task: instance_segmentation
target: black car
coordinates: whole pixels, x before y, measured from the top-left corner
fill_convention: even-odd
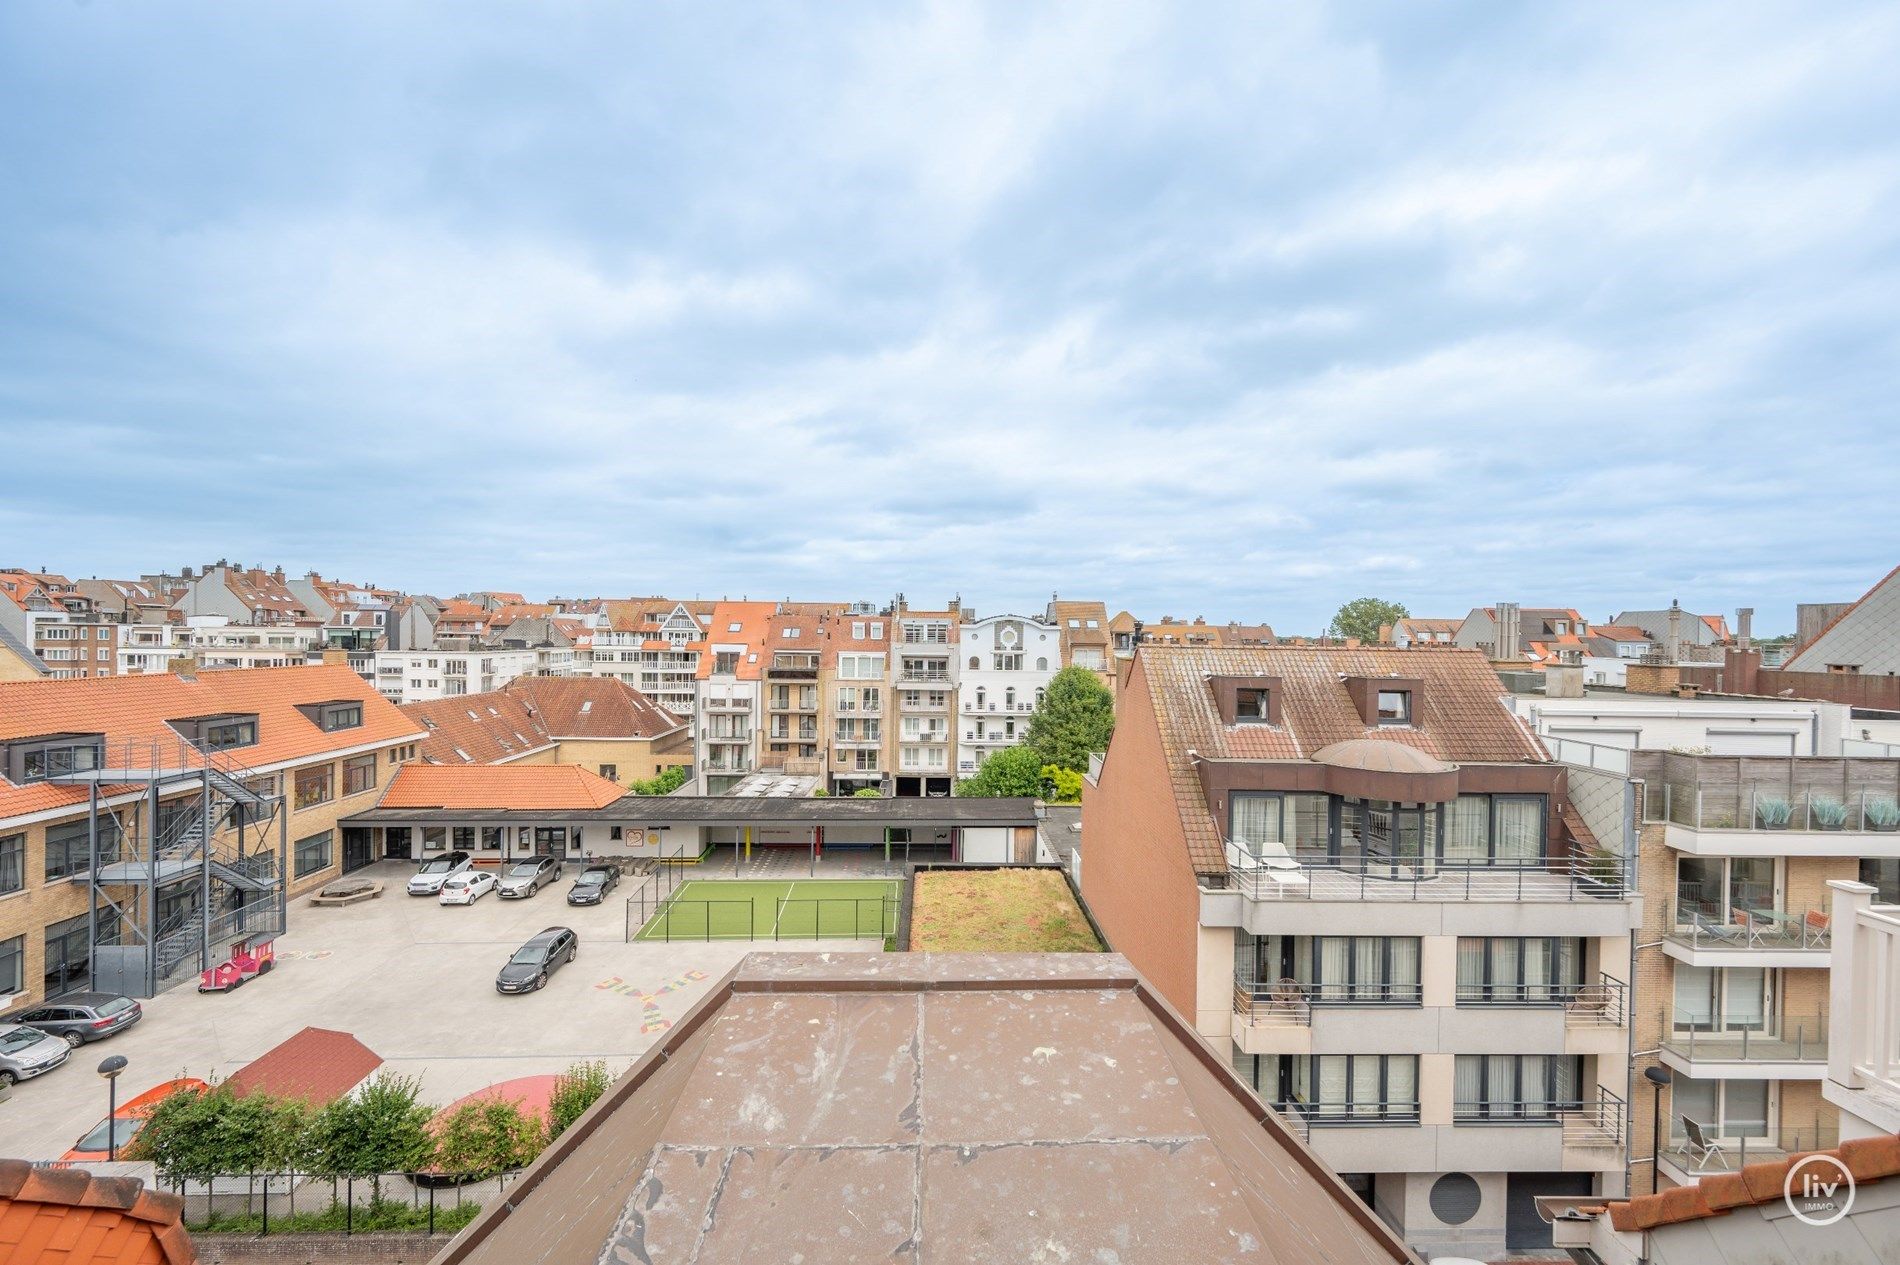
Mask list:
[[[568,892],[567,901],[570,905],[590,905],[600,903],[607,892],[618,884],[620,877],[619,868],[612,866],[591,866],[584,869]]]
[[[105,1038],[133,1025],[142,1018],[142,1009],[138,1001],[107,993],[81,993],[71,995],[11,1018],[16,1022],[64,1039],[70,1047]]]
[[[578,945],[576,933],[567,927],[550,927],[532,937],[514,953],[497,977],[496,988],[500,993],[518,993],[538,990],[545,985],[549,976],[563,965],[574,960]]]

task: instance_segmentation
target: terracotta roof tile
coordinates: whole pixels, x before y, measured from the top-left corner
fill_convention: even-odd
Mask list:
[[[138,1179],[126,1177],[94,1177],[84,1169],[37,1168],[22,1160],[0,1160],[0,1259],[50,1265],[181,1265],[198,1260],[196,1252],[180,1221],[184,1202],[174,1195],[146,1190]]]
[[[1705,1178],[1698,1184],[1683,1186],[1607,1205],[1614,1229],[1628,1233],[1725,1214],[1733,1208],[1769,1204],[1782,1200],[1789,1170],[1808,1156],[1825,1153],[1843,1162],[1858,1186],[1900,1175],[1900,1135],[1884,1134],[1845,1142],[1832,1151],[1796,1153],[1779,1160],[1749,1165],[1738,1171]]]
[[[384,1062],[350,1033],[307,1026],[232,1075],[227,1083],[239,1095],[260,1091],[281,1097],[304,1099],[314,1106],[323,1106],[349,1092]]]
[[[521,811],[547,809],[587,809],[607,807],[627,793],[617,784],[575,765],[468,765],[464,766],[407,764],[398,769],[377,805],[383,808],[500,809]]]
[[[257,745],[230,751],[233,762],[250,768],[318,757],[329,752],[422,736],[419,728],[348,666],[338,664],[200,672],[194,679],[167,673],[84,679],[0,683],[0,740],[61,733],[104,733],[109,757],[126,744],[162,743],[167,754],[177,753],[181,739],[167,721],[224,713],[255,713],[259,716]],[[40,783],[17,786],[0,777],[0,820],[33,812],[87,802],[86,787]],[[361,727],[325,732],[298,710],[298,705],[341,700],[360,702],[364,714]]]

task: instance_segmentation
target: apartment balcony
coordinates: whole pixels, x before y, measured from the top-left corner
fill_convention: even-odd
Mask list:
[[[1033,703],[1023,702],[1012,703],[991,701],[979,704],[973,700],[963,700],[960,705],[960,712],[965,715],[1029,715],[1034,713],[1035,707]]]
[[[909,714],[932,713],[946,713],[950,711],[950,705],[948,700],[940,702],[919,701],[915,703],[906,702],[899,699],[899,710]]]
[[[913,734],[905,733],[900,735],[900,742],[906,744],[943,745],[950,741],[950,736],[947,731],[935,731],[923,733]]]
[[[1762,1029],[1735,1028],[1713,1031],[1682,1030],[1691,1018],[1677,1009],[1661,1042],[1661,1060],[1677,1071],[1698,1079],[1801,1080],[1820,1081],[1826,1076],[1828,1027],[1825,1014],[1786,1015],[1766,1020]]]
[[[1708,1151],[1690,1145],[1680,1115],[1665,1122],[1667,1135],[1657,1163],[1662,1175],[1679,1185],[1693,1185],[1706,1178],[1736,1172],[1747,1165],[1783,1161],[1795,1155],[1837,1147],[1842,1139],[1837,1125],[1823,1122],[1819,1115],[1793,1123],[1730,1120],[1724,1128],[1711,1123],[1697,1122],[1705,1141],[1715,1145]]]
[[[900,672],[896,679],[899,683],[912,684],[925,684],[948,685],[951,679],[947,672],[935,672],[907,669]]]
[[[1768,908],[1737,908],[1725,919],[1719,910],[1685,904],[1678,905],[1676,929],[1665,934],[1662,944],[1664,954],[1690,965],[1702,967],[1759,967],[1769,969],[1825,969],[1830,965],[1832,940],[1829,915],[1820,910],[1785,911]]]
[[[739,698],[720,698],[711,697],[701,700],[702,705],[711,711],[751,711],[752,700]]]
[[[1235,978],[1233,995],[1235,1044],[1245,1053],[1266,1055],[1342,1051],[1361,1053],[1405,1053],[1436,1045],[1437,1014],[1421,1007],[1421,990],[1417,984],[1318,987],[1289,979],[1273,982]]]
[[[1872,757],[1738,757],[1686,756],[1669,753],[1635,753],[1634,773],[1651,781],[1645,808],[1650,820],[1665,822],[1665,842],[1677,851],[1709,856],[1851,856],[1900,859],[1900,760]]]

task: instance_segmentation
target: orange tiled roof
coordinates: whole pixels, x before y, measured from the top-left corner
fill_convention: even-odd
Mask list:
[[[603,808],[622,798],[626,792],[617,784],[575,765],[439,765],[407,764],[399,768],[377,805],[385,808],[497,809],[518,811]]]
[[[1836,1157],[1851,1173],[1857,1186],[1900,1175],[1900,1135],[1886,1134],[1844,1142],[1833,1151],[1800,1153],[1781,1160],[1748,1165],[1739,1171],[1703,1179],[1698,1183],[1607,1204],[1615,1230],[1628,1233],[1721,1215],[1733,1208],[1781,1202],[1788,1170],[1809,1154],[1827,1154]]]
[[[1502,702],[1503,689],[1494,670],[1480,652],[1447,648],[1428,652],[1382,647],[1192,647],[1143,645],[1136,656],[1136,670],[1146,673],[1154,701],[1156,719],[1192,861],[1198,873],[1223,873],[1225,862],[1220,828],[1209,811],[1190,750],[1202,758],[1299,762],[1330,743],[1373,737],[1405,744],[1449,763],[1512,763],[1549,760],[1539,743]],[[1341,678],[1388,676],[1419,679],[1423,686],[1414,726],[1381,728],[1364,723]],[[1278,677],[1283,695],[1280,725],[1226,725],[1217,709],[1208,676]]]
[[[715,604],[706,634],[708,645],[739,645],[744,647],[736,666],[735,675],[738,679],[755,680],[760,678],[764,664],[762,652],[766,645],[769,622],[777,607],[773,602],[728,601]],[[700,679],[710,678],[716,659],[713,653],[701,657],[697,674]]]
[[[199,1259],[181,1220],[183,1200],[175,1195],[147,1190],[136,1177],[95,1177],[87,1170],[72,1168],[37,1168],[24,1160],[0,1160],[0,1259],[38,1265],[186,1265]]]
[[[531,701],[537,709],[553,737],[582,738],[653,738],[676,730],[685,722],[649,700],[642,692],[615,678],[588,678],[524,677],[510,683],[506,690]]]
[[[307,1026],[232,1075],[227,1083],[237,1095],[262,1092],[285,1098],[298,1098],[320,1107],[344,1096],[379,1067],[384,1060],[349,1033]]]
[[[239,765],[258,767],[319,757],[327,753],[424,736],[424,732],[347,665],[337,664],[211,671],[189,678],[171,673],[0,683],[0,741],[59,733],[105,734],[108,758],[126,744],[162,743],[167,754],[176,754],[180,737],[167,721],[226,713],[255,713],[258,717],[258,744],[228,753]],[[0,777],[0,819],[87,802],[86,787],[40,783],[17,786]],[[297,709],[299,705],[346,700],[362,704],[362,726],[326,733]]]

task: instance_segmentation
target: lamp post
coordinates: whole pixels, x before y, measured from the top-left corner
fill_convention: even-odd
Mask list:
[[[1668,1067],[1659,1063],[1645,1068],[1644,1076],[1652,1085],[1653,1110],[1652,1121],[1652,1194],[1660,1189],[1659,1162],[1660,1134],[1660,1100],[1663,1089],[1673,1082],[1673,1074]]]
[[[116,1161],[116,1080],[126,1067],[128,1061],[124,1056],[114,1055],[106,1058],[98,1066],[97,1073],[108,1082],[108,1109],[107,1124],[109,1161]]]

